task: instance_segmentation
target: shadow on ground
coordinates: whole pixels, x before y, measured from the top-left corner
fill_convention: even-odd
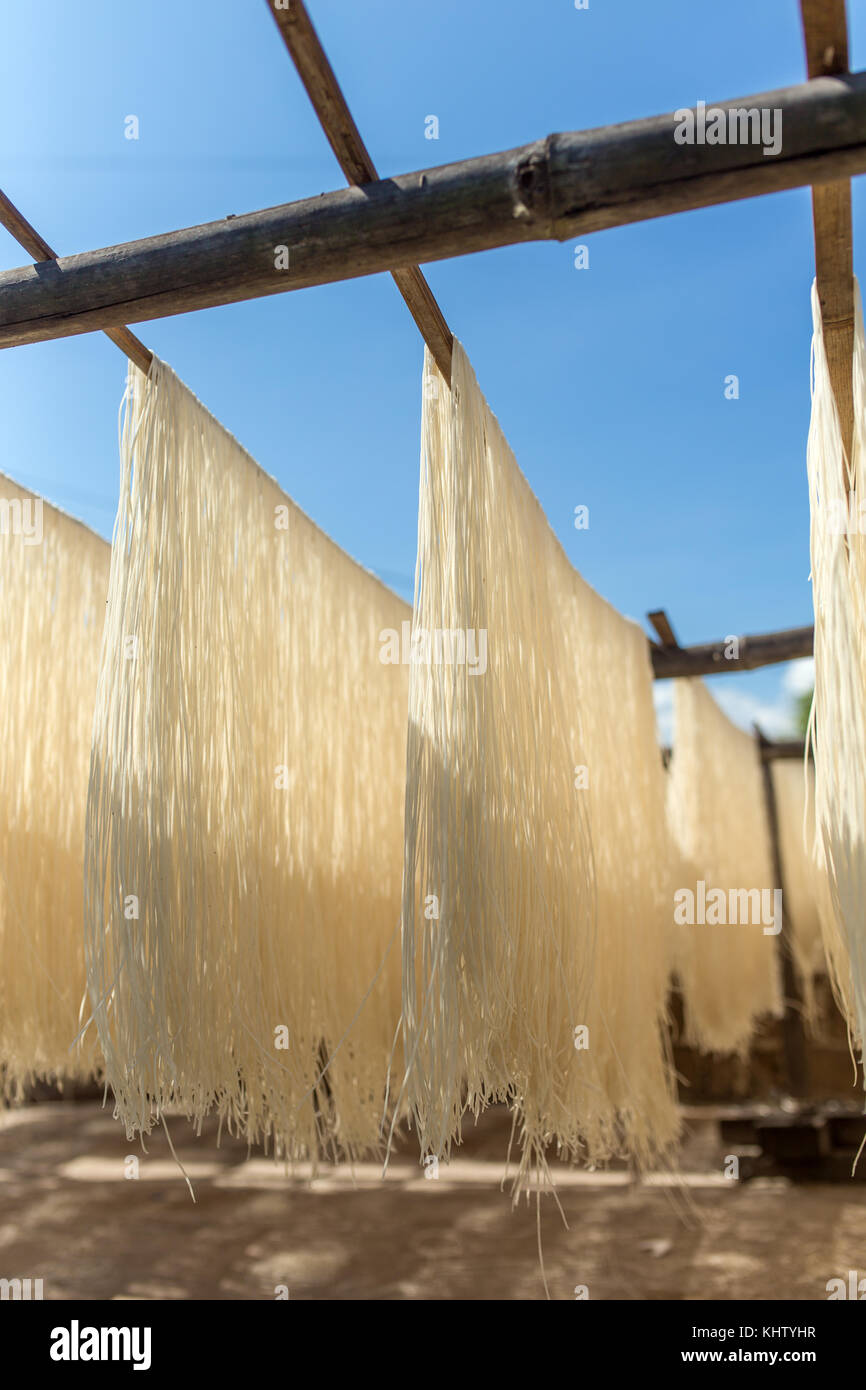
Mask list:
[[[99,1104],[63,1102],[0,1112],[0,1278],[43,1278],[46,1299],[139,1299],[274,1300],[278,1286],[287,1286],[291,1300],[531,1300],[545,1297],[538,1255],[535,1199],[513,1210],[508,1189],[500,1189],[510,1126],[505,1116],[493,1112],[468,1136],[458,1160],[427,1181],[414,1154],[397,1155],[384,1182],[376,1165],[325,1171],[314,1181],[284,1169],[225,1136],[217,1149],[215,1126],[196,1138],[179,1117],[171,1125],[171,1139],[196,1191],[194,1204],[161,1131],[149,1137],[144,1155]],[[781,1178],[740,1186],[722,1177],[722,1156],[704,1132],[693,1134],[681,1157],[681,1177],[635,1182],[625,1171],[589,1174],[556,1169],[557,1188],[568,1230],[549,1197],[541,1202],[544,1266],[552,1299],[574,1299],[576,1286],[586,1286],[590,1299],[825,1299],[827,1280],[863,1266],[866,1212],[861,1185],[795,1187]],[[138,1178],[129,1178],[130,1156],[138,1157]]]

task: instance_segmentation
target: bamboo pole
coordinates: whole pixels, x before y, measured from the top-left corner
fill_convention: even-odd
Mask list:
[[[24,217],[0,189],[0,222],[23,248],[29,252],[37,262],[60,259],[57,254]],[[149,370],[153,356],[142,342],[125,326],[105,330],[107,337],[132,361],[145,373]]]
[[[679,650],[679,644],[665,610],[655,610],[647,613],[647,618],[653,627],[658,637],[661,646],[674,650]]]
[[[799,739],[792,740],[780,740],[772,741],[766,740],[758,746],[762,763],[767,763],[779,760],[794,760],[803,761],[805,754],[805,740]],[[663,762],[666,768],[669,764],[673,751],[671,745],[662,745],[661,749]],[[811,757],[811,747],[809,753]]]
[[[866,73],[824,79],[719,105],[722,111],[769,108],[782,111],[784,143],[779,155],[767,157],[761,144],[678,144],[673,136],[681,123],[671,114],[587,132],[556,135],[521,148],[405,175],[118,246],[24,267],[0,274],[0,346],[5,347],[92,331],[413,265],[520,242],[557,239],[691,209],[866,172]]]
[[[779,760],[795,760],[803,761],[806,755],[806,741],[802,739],[778,740],[771,741],[764,739],[760,746],[762,762],[771,762]],[[812,748],[810,743],[808,750],[809,757],[812,757]]]
[[[737,637],[737,655],[726,655],[731,647],[731,639],[722,639],[716,642],[684,647],[656,644],[650,640],[651,659],[655,679],[723,674],[754,669],[811,655],[813,651],[813,627],[809,626],[763,634],[756,634]]]
[[[266,0],[269,8],[340,166],[350,185],[362,186],[379,180],[379,175],[363,141],[329,61],[302,0],[295,0],[287,7],[281,6],[278,0]],[[446,381],[450,383],[453,337],[442,312],[421,270],[415,265],[392,271],[393,278]]]

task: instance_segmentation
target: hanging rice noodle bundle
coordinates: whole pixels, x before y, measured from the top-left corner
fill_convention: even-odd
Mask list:
[[[464,1114],[501,1099],[513,1105],[523,1134],[518,1186],[552,1143],[569,1159],[599,1160],[626,1151],[646,1162],[669,1145],[678,1127],[662,1034],[671,922],[662,766],[655,733],[647,638],[600,599],[573,570],[525,481],[456,341],[450,390],[428,352],[425,362],[419,530],[410,697],[403,916],[404,1011],[408,1098],[423,1154],[447,1158]]]
[[[107,624],[97,702],[88,812],[86,911],[89,987],[119,1114],[129,1131],[149,1130],[169,1104],[197,1121],[214,1108],[234,1129],[294,1160],[326,1150],[351,1156],[377,1151],[391,1050],[399,1016],[399,916],[408,666],[383,661],[383,632],[399,631],[410,610],[315,527],[161,361],[146,376],[131,368],[122,433],[120,502],[113,543]]]
[[[826,860],[833,911],[823,917],[826,952],[840,1004],[854,1033],[861,1041],[866,1033],[866,535],[861,533],[864,493],[861,476],[866,458],[866,348],[859,288],[855,287],[856,307],[853,370],[854,420],[852,457],[847,457],[830,377],[817,285],[813,285],[812,408],[807,454],[811,515],[811,550],[815,637],[815,692],[810,731],[815,761],[815,796],[818,854]]]
[[[814,978],[826,970],[822,925],[828,917],[832,920],[832,902],[823,856],[815,857],[814,796],[814,770],[809,764],[805,780],[800,760],[779,760],[773,761],[772,772],[778,819],[780,850],[784,883],[784,908],[785,928],[790,934],[794,960],[803,989],[804,1015],[813,1027],[817,1024]]]
[[[674,686],[674,746],[669,775],[669,816],[679,852],[682,880],[678,888],[674,961],[684,1001],[687,1043],[706,1051],[745,1053],[759,1016],[780,1011],[780,986],[777,960],[775,891],[762,773],[756,741],[728,721],[701,680],[677,679]]]
[[[82,924],[82,865],[90,741],[109,568],[109,546],[87,528],[0,475],[0,970],[0,1090],[14,1096],[35,1079],[85,1079],[98,1071],[100,1058],[94,1029],[78,1037],[87,1016],[81,1009],[86,997]]]

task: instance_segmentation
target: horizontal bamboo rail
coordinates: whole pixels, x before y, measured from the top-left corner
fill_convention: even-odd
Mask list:
[[[778,740],[772,741],[764,739],[759,742],[761,762],[772,762],[778,760],[804,760],[806,747],[804,739]]]
[[[768,109],[782,111],[783,146],[778,156],[766,155],[761,144],[678,144],[673,137],[678,123],[671,114],[580,133],[554,135],[518,149],[462,161],[146,239],[11,270],[0,275],[0,347],[67,336],[395,269],[510,244],[571,236],[692,209],[866,172],[866,73],[819,80],[718,105],[723,110]]]
[[[726,649],[730,644],[729,640],[684,647],[656,644],[650,640],[650,650],[654,679],[661,679],[722,674],[754,669],[812,655],[813,651],[813,627],[809,626],[770,633],[737,637],[737,657],[727,656]]]

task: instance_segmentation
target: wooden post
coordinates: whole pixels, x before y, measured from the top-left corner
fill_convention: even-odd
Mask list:
[[[854,304],[851,185],[848,179],[813,188],[813,215],[817,285],[828,366],[846,456],[850,465],[852,459],[854,420],[853,386]],[[806,47],[807,69],[810,78],[845,74],[848,70],[848,43],[845,0],[801,0],[801,14]],[[842,480],[845,495],[848,491],[847,477]]]
[[[762,770],[765,804],[770,837],[774,885],[782,890],[782,928],[776,938],[783,993],[784,1013],[782,1021],[782,1034],[787,1084],[791,1096],[801,1099],[808,1095],[808,1061],[802,1011],[803,1001],[794,961],[790,935],[790,917],[787,910],[779,837],[777,804],[772,776],[772,760],[765,756],[765,751],[770,744],[756,724],[754,728]]]

